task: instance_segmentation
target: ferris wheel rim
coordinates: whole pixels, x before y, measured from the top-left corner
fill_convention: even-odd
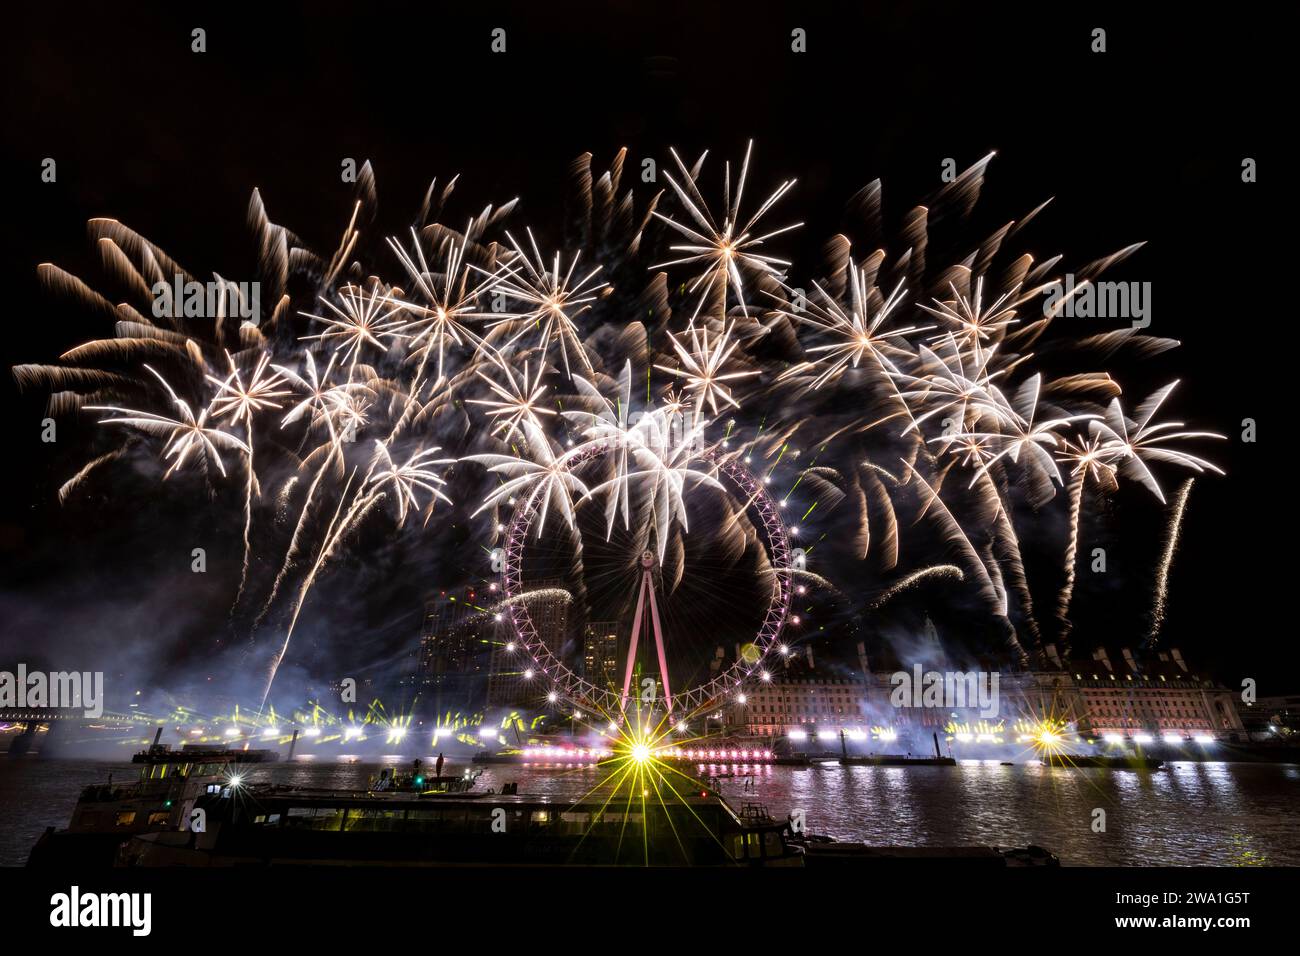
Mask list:
[[[778,507],[761,482],[734,455],[720,454],[716,447],[701,451],[697,460],[709,461],[744,493],[747,508],[756,507],[766,535],[768,556],[774,578],[772,595],[752,643],[759,652],[754,661],[737,660],[711,680],[663,699],[669,713],[697,713],[738,692],[748,679],[753,677],[777,642],[789,615],[793,589],[792,548]],[[515,637],[549,684],[548,691],[561,695],[575,704],[610,716],[624,713],[627,702],[619,693],[597,686],[571,669],[542,640],[524,602],[516,599],[526,593],[520,574],[526,541],[538,508],[534,494],[519,500],[507,529],[500,581]],[[564,467],[567,472],[608,451],[609,442],[596,442],[565,459]]]

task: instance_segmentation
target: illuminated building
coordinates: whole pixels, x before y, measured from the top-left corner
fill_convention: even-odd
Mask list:
[[[852,659],[836,653],[834,641],[810,641],[771,656],[761,672],[768,676],[746,684],[743,703],[734,699],[724,713],[729,727],[742,734],[768,738],[787,737],[821,744],[824,749],[838,748],[840,730],[856,741],[868,737],[872,728],[929,731],[940,729],[948,716],[947,712],[918,709],[903,711],[890,705],[890,673],[898,668],[874,672],[863,641],[856,642]]]
[[[842,730],[850,740],[908,743],[916,747],[928,746],[934,733],[957,736],[964,743],[1013,742],[1019,725],[1052,716],[1074,726],[1081,736],[1117,741],[1204,744],[1219,740],[1246,739],[1234,691],[1192,671],[1177,648],[1137,657],[1127,648],[1113,656],[1103,647],[1086,660],[1062,661],[1053,645],[1046,645],[1044,663],[1023,671],[990,661],[975,665],[999,677],[995,713],[991,716],[972,706],[895,707],[891,701],[893,661],[874,671],[860,642],[857,669],[842,663],[819,666],[809,645],[769,661],[765,679],[752,680],[725,710],[727,725],[738,732],[764,738],[788,737],[838,747],[838,732]],[[937,661],[926,669],[943,670]]]
[[[471,588],[459,591],[447,590],[426,602],[417,652],[417,658],[413,683],[422,690],[445,689],[460,685],[481,671],[483,645],[478,633],[485,611],[474,604],[476,592]]]
[[[830,728],[837,732],[842,728],[864,728],[870,725],[865,705],[868,699],[868,686],[865,681],[827,677],[780,678],[757,684],[745,691],[746,703],[732,706],[732,724],[743,728],[746,733],[759,736],[785,735],[792,729],[809,730],[820,727]]]
[[[1114,656],[1105,648],[1097,648],[1087,660],[1061,661],[1054,646],[1047,645],[1048,660],[1061,669],[1042,673],[1040,683],[1050,683],[1082,734],[1130,739],[1139,734],[1170,742],[1200,738],[1237,739],[1245,734],[1233,691],[1192,671],[1177,647],[1139,658],[1127,647]]]
[[[586,679],[599,687],[614,687],[618,679],[619,653],[619,633],[618,622],[610,621],[589,622],[584,631],[583,664],[583,675]]]

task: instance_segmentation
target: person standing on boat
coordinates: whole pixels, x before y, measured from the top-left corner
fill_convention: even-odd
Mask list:
[[[435,764],[435,768],[436,776],[440,779],[442,775],[442,771],[444,764],[444,756],[440,751]]]

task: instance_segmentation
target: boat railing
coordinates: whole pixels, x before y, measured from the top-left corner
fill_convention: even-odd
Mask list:
[[[141,787],[136,784],[123,785],[101,784],[92,784],[83,788],[80,797],[80,802],[113,802],[135,797],[141,795]]]

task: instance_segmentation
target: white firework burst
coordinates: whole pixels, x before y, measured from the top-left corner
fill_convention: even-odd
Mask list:
[[[685,333],[668,335],[681,364],[678,369],[660,365],[654,367],[684,380],[684,389],[692,395],[696,414],[702,414],[705,404],[716,416],[719,402],[737,409],[742,406],[735,399],[726,383],[758,375],[758,371],[739,371],[727,373],[723,371],[739,344],[733,337],[734,325],[726,323],[721,334],[711,338],[707,325],[698,326],[692,321]]]
[[[573,458],[582,453],[581,447],[557,454],[545,432],[525,420],[520,427],[526,455],[476,454],[465,458],[486,465],[489,471],[504,478],[500,485],[489,494],[474,515],[491,508],[509,504],[522,497],[525,507],[540,509],[536,522],[539,538],[544,528],[547,517],[552,507],[559,511],[571,528],[575,527],[574,496],[585,496],[588,492],[586,485],[568,470]]]
[[[913,326],[885,330],[881,328],[903,298],[902,282],[869,318],[869,281],[864,270],[854,267],[851,271],[851,297],[847,309],[825,292],[818,283],[812,282],[813,288],[820,301],[810,298],[804,311],[777,310],[779,314],[832,339],[829,343],[808,347],[808,353],[817,356],[814,360],[797,364],[782,374],[782,380],[816,369],[818,373],[810,387],[817,390],[849,367],[856,369],[864,359],[872,366],[884,373],[899,373],[893,359],[912,354],[907,342],[907,336],[934,328]]]
[[[554,416],[558,413],[541,402],[549,387],[541,382],[546,363],[540,363],[530,377],[530,365],[525,361],[521,375],[517,375],[509,364],[498,360],[493,363],[504,375],[504,384],[491,379],[482,369],[476,369],[476,373],[490,388],[497,399],[468,399],[466,403],[484,406],[489,410],[485,413],[494,420],[491,433],[507,441],[521,433],[524,422],[540,430],[542,426],[541,416]]]
[[[444,381],[446,351],[450,348],[480,347],[483,340],[464,323],[488,319],[492,314],[479,312],[477,304],[478,298],[492,290],[495,280],[491,278],[475,287],[471,287],[469,281],[471,270],[465,266],[464,257],[467,239],[458,243],[449,239],[445,241],[445,253],[440,272],[431,271],[418,236],[412,227],[411,235],[415,259],[393,238],[387,241],[425,301],[420,305],[403,301],[400,305],[417,314],[417,318],[407,321],[400,329],[408,337],[407,348],[420,359],[414,379],[420,380],[429,361],[436,355],[437,383]]]
[[[323,372],[319,372],[314,358],[310,350],[303,350],[303,374],[280,364],[273,366],[302,397],[281,419],[282,428],[305,418],[310,428],[324,423],[333,441],[336,433],[335,424],[341,413],[346,418],[360,396],[369,393],[369,388],[361,382],[329,383],[337,355],[331,355]]]
[[[981,275],[976,281],[976,290],[973,298],[968,298],[957,291],[953,284],[949,283],[956,304],[935,299],[936,309],[920,303],[919,307],[938,318],[947,327],[944,334],[951,334],[960,345],[976,350],[980,349],[987,340],[998,337],[1009,327],[1017,322],[1013,297],[1019,290],[1019,285],[1004,293],[986,310],[983,306],[983,287],[984,279]]]
[[[527,230],[532,259],[528,256],[510,233],[506,234],[516,254],[496,274],[490,274],[496,290],[508,298],[528,304],[529,308],[521,312],[511,312],[490,325],[519,324],[519,329],[506,344],[511,345],[533,328],[538,332],[537,345],[544,361],[553,346],[559,349],[566,376],[572,377],[571,358],[590,374],[592,367],[575,320],[589,309],[607,283],[595,281],[601,269],[599,265],[575,279],[581,254],[575,254],[565,269],[561,255],[557,250],[548,267],[538,248],[532,232]]]
[[[948,424],[944,430],[947,435],[955,435],[958,430],[976,425],[988,415],[1000,422],[1003,412],[993,400],[988,391],[994,379],[1004,374],[1007,370],[991,371],[991,364],[997,350],[996,346],[971,352],[963,350],[950,332],[937,342],[934,348],[918,345],[917,362],[921,374],[901,373],[895,377],[909,386],[900,393],[906,403],[926,409],[913,417],[903,434],[918,429],[928,419],[941,415]]]
[[[226,378],[221,379],[209,374],[206,379],[217,387],[217,391],[209,406],[215,418],[229,417],[232,421],[241,422],[247,425],[255,412],[282,407],[278,400],[289,397],[292,393],[286,388],[286,377],[278,368],[270,364],[270,355],[266,353],[260,355],[246,383],[232,356],[227,350],[226,356],[230,371]]]
[[[1163,503],[1166,497],[1147,463],[1153,461],[1174,464],[1197,472],[1210,471],[1223,475],[1222,470],[1205,459],[1167,446],[1166,442],[1204,438],[1224,440],[1225,436],[1217,433],[1197,431],[1183,431],[1184,422],[1170,422],[1152,423],[1156,413],[1178,384],[1176,380],[1154,392],[1138,405],[1132,418],[1125,414],[1117,398],[1113,399],[1105,411],[1103,422],[1092,422],[1097,429],[1114,447],[1119,456],[1121,473],[1145,486]]]
[[[396,317],[405,306],[393,300],[375,284],[368,293],[353,285],[349,285],[339,290],[340,308],[323,296],[318,299],[335,317],[304,313],[300,314],[326,324],[327,330],[318,334],[303,336],[303,340],[316,340],[334,347],[335,351],[348,366],[350,382],[361,354],[368,347],[385,354],[393,343],[404,337],[402,321]]]
[[[656,268],[681,265],[698,265],[704,267],[689,284],[687,291],[700,294],[692,319],[698,317],[711,293],[717,295],[725,314],[727,293],[730,287],[746,316],[743,268],[781,278],[790,265],[789,261],[762,254],[757,251],[767,240],[800,227],[803,223],[796,223],[757,235],[753,233],[758,223],[794,185],[797,180],[785,180],[742,225],[740,212],[753,145],[750,140],[733,191],[730,163],[724,163],[724,192],[721,217],[713,216],[697,185],[697,171],[689,170],[675,150],[669,149],[680,173],[681,182],[666,173],[665,177],[695,224],[694,228],[655,211],[654,216],[683,236],[688,242],[668,247],[675,252],[686,253],[681,257],[652,266]],[[703,163],[703,155],[696,169]]]
[[[86,405],[87,410],[110,413],[114,416],[100,420],[99,424],[119,424],[136,428],[144,432],[166,438],[162,454],[164,460],[175,459],[164,475],[164,480],[180,469],[193,455],[215,466],[223,477],[226,473],[220,454],[220,450],[237,450],[248,454],[249,446],[233,435],[208,425],[209,408],[205,409],[196,416],[190,404],[177,396],[173,389],[157,371],[147,364],[143,367],[157,378],[166,390],[179,413],[177,418],[113,406]]]
[[[454,464],[455,458],[434,458],[440,448],[436,446],[413,453],[401,465],[395,462],[387,445],[377,440],[367,485],[374,490],[391,492],[397,505],[399,527],[403,525],[409,511],[420,509],[419,491],[430,495],[430,505],[435,498],[450,504],[451,500],[440,488],[447,483],[433,470],[433,466]]]
[[[1005,458],[1022,467],[1028,485],[1030,503],[1037,508],[1055,495],[1055,486],[1062,484],[1062,477],[1052,453],[1064,445],[1065,439],[1059,434],[1060,430],[1077,422],[1095,419],[1093,414],[1060,415],[1042,420],[1038,418],[1042,384],[1042,373],[1037,373],[1024,381],[1009,399],[994,385],[990,385],[988,392],[999,412],[992,417],[998,424],[998,430],[980,433],[980,437],[995,443],[998,450],[989,463]]]

